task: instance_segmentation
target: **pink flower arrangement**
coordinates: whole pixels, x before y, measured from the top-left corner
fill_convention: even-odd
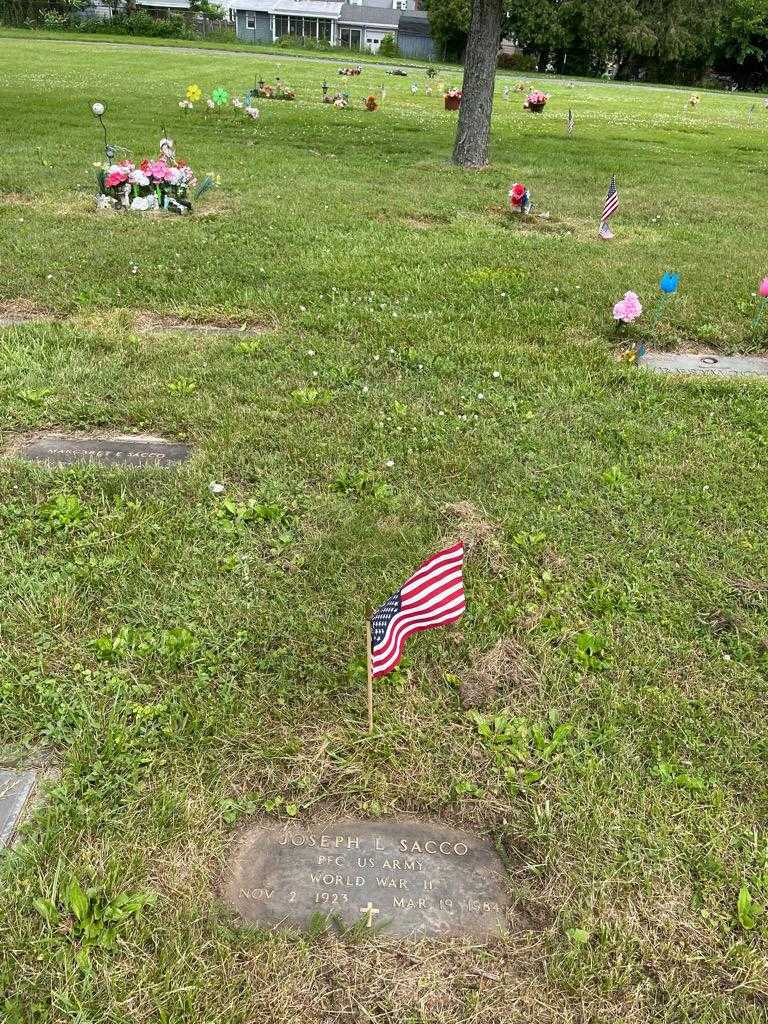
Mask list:
[[[549,99],[548,95],[538,90],[532,90],[528,95],[524,103],[524,108],[536,112],[541,112]]]
[[[99,167],[98,176],[100,193],[99,204],[101,208],[142,210],[161,209],[184,213],[191,211],[191,194],[197,188],[193,195],[197,198],[214,185],[213,179],[208,175],[200,187],[191,168],[184,162],[174,160],[172,143],[165,157],[143,160],[137,166],[127,159],[115,164],[106,164]]]
[[[764,277],[761,281],[758,288],[758,293],[760,297],[764,298],[768,298],[768,277]]]
[[[616,303],[613,308],[613,318],[619,323],[630,324],[642,314],[642,306],[636,293],[629,291],[624,294],[623,299]]]

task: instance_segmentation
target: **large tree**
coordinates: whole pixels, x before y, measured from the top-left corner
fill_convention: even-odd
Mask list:
[[[453,154],[453,162],[464,167],[484,167],[487,163],[495,77],[497,58],[504,19],[504,0],[473,0],[472,12],[464,64],[463,93]]]

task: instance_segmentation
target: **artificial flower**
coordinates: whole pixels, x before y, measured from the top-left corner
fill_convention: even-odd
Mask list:
[[[253,119],[257,119],[259,116],[259,109],[252,106],[248,106],[244,108],[245,113]]]
[[[149,162],[146,168],[142,167],[142,170],[152,179],[158,182],[163,181],[167,169],[167,165],[165,161],[161,159],[157,159]]]
[[[673,294],[677,291],[679,279],[679,275],[669,272],[665,272],[660,281],[660,288],[663,293],[668,294]]]
[[[143,187],[150,184],[149,178],[145,172],[139,168],[130,172],[128,179],[132,184]]]
[[[181,109],[190,110],[194,109],[194,104],[187,99],[183,99],[179,102],[179,106]]]
[[[202,97],[202,92],[197,84],[190,84],[187,88],[185,93],[187,101],[198,102]]]
[[[105,178],[104,185],[108,188],[112,188],[125,183],[128,179],[128,175],[123,169],[111,171]]]
[[[758,288],[758,294],[763,298],[768,298],[768,277],[764,277],[761,281]]]
[[[221,106],[226,105],[229,99],[229,94],[227,90],[221,87],[216,87],[211,94],[211,98],[216,106]]]
[[[209,98],[209,99],[206,100],[206,104],[209,110],[210,109],[214,109],[216,105],[213,100]]]
[[[621,300],[614,305],[613,310],[613,317],[617,322],[630,323],[639,317],[642,312],[642,306],[636,293],[628,291]]]
[[[234,108],[238,109],[242,109],[243,105],[242,101],[237,97],[232,97],[231,103]]]

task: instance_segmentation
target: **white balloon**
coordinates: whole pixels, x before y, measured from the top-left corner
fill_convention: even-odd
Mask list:
[[[100,102],[95,102],[92,106],[92,111],[94,116],[98,117],[103,115],[105,111],[105,105]]]

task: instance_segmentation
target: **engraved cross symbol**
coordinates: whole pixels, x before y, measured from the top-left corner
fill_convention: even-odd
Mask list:
[[[369,899],[368,905],[364,908],[361,908],[361,913],[367,916],[366,925],[369,929],[373,927],[373,916],[380,913],[379,909],[375,908]]]

